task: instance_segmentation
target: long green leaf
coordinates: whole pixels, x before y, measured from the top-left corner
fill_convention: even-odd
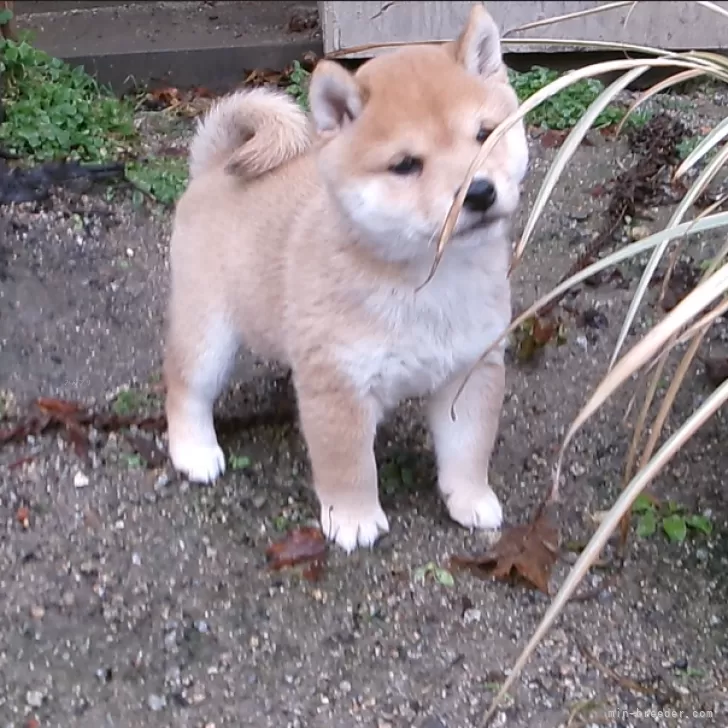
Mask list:
[[[643,468],[635,475],[601,523],[567,576],[544,616],[495,697],[485,716],[484,724],[489,722],[502,700],[511,688],[540,643],[561,613],[581,581],[599,556],[621,519],[631,507],[637,497],[692,437],[728,400],[728,380],[719,386],[668,440]]]

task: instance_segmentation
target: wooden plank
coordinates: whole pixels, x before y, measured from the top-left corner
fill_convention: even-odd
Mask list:
[[[542,38],[619,41],[679,50],[696,49],[728,49],[728,20],[694,2],[657,1],[636,3],[625,27],[626,9],[613,10],[526,32],[524,36]],[[326,0],[319,2],[323,31],[325,53],[380,42],[411,42],[449,39],[458,34],[468,14],[473,2],[417,1],[371,1]],[[596,6],[604,3],[567,1],[517,2],[486,2],[487,8],[503,31],[537,20]],[[508,52],[541,52],[575,50],[564,46],[535,46],[514,42],[505,46]],[[728,2],[715,3],[728,11]],[[349,55],[371,56],[377,51]]]

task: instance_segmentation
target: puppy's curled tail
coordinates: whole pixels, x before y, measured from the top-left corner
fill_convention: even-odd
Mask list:
[[[214,104],[199,124],[189,150],[189,171],[191,180],[214,168],[224,167],[227,172],[246,179],[252,179],[281,165],[304,152],[311,144],[311,136],[307,115],[286,93],[261,88],[237,91],[222,98]]]

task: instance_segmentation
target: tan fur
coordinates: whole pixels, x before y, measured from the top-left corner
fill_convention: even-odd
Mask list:
[[[190,178],[195,179],[211,169],[225,167],[227,171],[251,179],[282,165],[290,159],[303,153],[310,146],[311,134],[306,115],[287,95],[260,88],[239,91],[217,101],[200,123],[190,149],[189,158]]]
[[[481,125],[491,129],[518,107],[503,67],[497,28],[481,4],[477,4],[459,41],[445,46],[400,49],[367,62],[353,75],[330,61],[319,62],[310,85],[312,117],[319,142],[303,152],[301,119],[291,103],[277,95],[267,108],[256,96],[255,135],[250,138],[250,96],[231,96],[230,114],[216,110],[204,123],[192,147],[193,178],[177,209],[171,247],[172,283],[165,368],[171,457],[176,467],[196,481],[212,481],[224,471],[224,459],[215,436],[211,410],[239,345],[291,367],[325,533],[348,551],[372,544],[389,526],[378,499],[373,443],[378,422],[403,398],[425,397],[437,455],[439,487],[452,518],[466,527],[498,528],[502,510],[488,483],[488,469],[504,394],[503,350],[497,350],[469,381],[452,422],[449,405],[463,377],[510,320],[509,226],[527,164],[527,146],[522,124],[507,134],[483,164],[475,179],[491,181],[497,193],[490,208],[463,209],[453,238],[432,281],[418,291],[432,264],[435,242],[449,206],[480,146],[476,138]],[[270,157],[249,154],[248,145],[259,145],[266,133],[278,139]],[[423,166],[409,175],[390,170],[406,155],[422,158]],[[231,172],[229,158],[239,160]]]

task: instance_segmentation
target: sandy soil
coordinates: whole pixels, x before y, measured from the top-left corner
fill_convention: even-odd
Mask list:
[[[399,410],[379,439],[383,499],[392,531],[373,551],[331,554],[320,583],[309,583],[296,572],[273,574],[266,568],[265,548],[285,530],[316,516],[305,451],[294,423],[237,431],[222,440],[227,454],[249,457],[250,466],[232,470],[213,488],[190,487],[162,467],[146,469],[121,435],[95,436],[91,465],[84,464],[59,436],[43,436],[0,449],[0,727],[132,726],[302,728],[396,727],[465,728],[478,725],[494,691],[543,614],[549,600],[529,590],[456,572],[453,587],[413,579],[416,568],[484,548],[485,536],[467,533],[449,521],[436,495],[430,444],[415,403]],[[584,586],[594,597],[573,602],[532,661],[496,725],[536,728],[563,726],[707,726],[728,724],[728,610],[728,541],[725,490],[727,424],[721,412],[654,485],[654,493],[711,516],[716,532],[674,545],[661,535],[633,540],[622,575],[596,569]],[[133,206],[129,194],[65,190],[46,203],[4,208],[0,224],[0,388],[13,396],[8,412],[24,413],[38,395],[79,399],[101,409],[121,390],[130,408],[157,410],[163,308],[167,287],[168,212]],[[640,268],[623,266],[624,280],[584,289],[570,301],[566,342],[527,364],[512,361],[493,478],[509,523],[525,522],[545,491],[562,435],[606,366]],[[605,143],[580,149],[515,277],[515,305],[522,308],[557,281],[602,223],[603,199],[590,195],[628,159],[625,143]],[[594,529],[593,514],[614,502],[630,431],[622,423],[628,391],[590,422],[569,452],[559,521],[564,541],[584,541]],[[234,382],[220,405],[220,416],[265,406],[274,389],[268,368],[242,356]],[[696,367],[678,401],[673,425],[712,390],[701,365]],[[555,152],[534,138],[526,211]],[[698,121],[724,117],[725,108],[688,98]],[[719,350],[725,343],[727,326],[720,324],[710,345]],[[567,558],[554,571],[556,588],[569,566]],[[699,259],[712,244],[705,239],[691,249]],[[582,313],[596,308],[601,313],[584,326]],[[16,518],[20,507],[28,507],[27,529]],[[669,711],[658,719],[638,714],[652,709]],[[642,325],[655,315],[646,307]]]

